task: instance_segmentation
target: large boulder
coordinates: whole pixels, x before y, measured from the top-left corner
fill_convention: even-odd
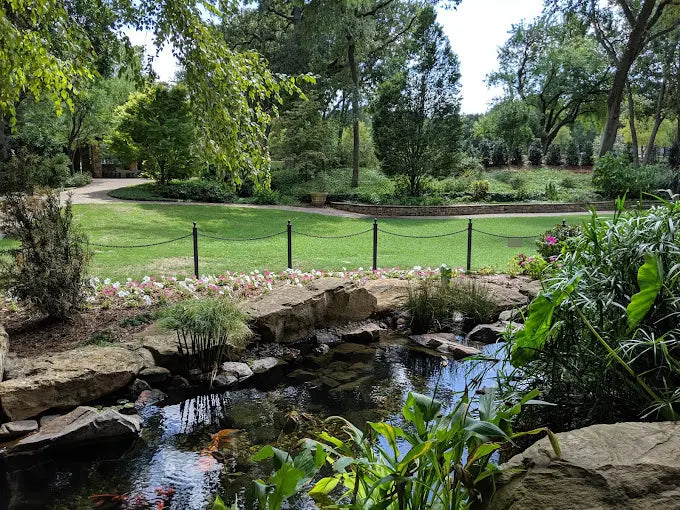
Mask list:
[[[508,331],[515,331],[523,328],[523,324],[512,322],[499,321],[499,322],[492,324],[481,324],[477,326],[466,335],[465,340],[466,343],[472,342],[481,343],[495,343],[498,341],[503,339],[503,334]]]
[[[556,457],[547,438],[542,439],[502,466],[502,473],[496,481],[498,489],[485,509],[492,510],[546,509],[556,510],[587,509],[680,509],[680,424],[667,423],[621,423],[610,425],[596,425],[556,435],[563,453],[561,458]]]
[[[355,282],[336,278],[322,278],[301,287],[289,285],[277,288],[248,302],[246,306],[246,311],[265,342],[289,343],[307,337],[317,328],[350,322],[360,322],[370,317],[376,310],[377,298]]]
[[[477,280],[489,291],[491,298],[495,303],[498,312],[523,306],[529,304],[529,288],[533,289],[532,280],[526,277],[521,277],[511,278],[506,275],[493,275],[487,276],[473,277]]]
[[[34,417],[49,409],[70,408],[90,402],[125,388],[134,380],[145,363],[137,353],[121,347],[107,347],[90,346],[82,348],[23,360],[19,368],[11,372],[13,378],[0,382],[0,410],[12,421]]]
[[[2,381],[5,367],[5,363],[7,356],[9,352],[9,337],[2,325],[0,325],[0,381]]]
[[[376,298],[376,308],[375,312],[379,314],[387,313],[402,308],[408,296],[411,281],[389,278],[388,279],[368,280],[364,285],[368,292]]]
[[[20,440],[4,452],[9,455],[18,453],[31,452],[48,449],[68,449],[81,447],[88,444],[100,444],[105,441],[134,438],[141,432],[140,418],[136,415],[124,415],[112,409],[107,409],[100,411],[94,408],[82,406],[75,409],[69,413],[52,420],[36,432]]]

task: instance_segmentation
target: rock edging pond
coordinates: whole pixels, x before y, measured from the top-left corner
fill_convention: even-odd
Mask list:
[[[0,410],[5,421],[16,422],[36,417],[55,410],[68,410],[103,399],[132,387],[133,400],[142,392],[152,390],[152,385],[186,386],[188,381],[174,373],[182,370],[184,362],[178,352],[175,335],[152,325],[126,343],[116,345],[83,347],[69,351],[43,355],[29,359],[8,356],[5,369],[7,378],[0,383]],[[288,344],[310,337],[323,348],[327,340],[357,343],[374,342],[382,329],[378,324],[362,322],[370,318],[387,314],[397,309],[407,296],[410,282],[396,279],[371,280],[363,283],[335,278],[322,278],[302,287],[290,286],[281,287],[244,303],[257,333],[256,341]],[[527,304],[532,293],[537,292],[536,283],[524,278],[512,279],[499,275],[481,279],[495,298],[498,312]],[[243,367],[223,366],[217,386],[226,387],[241,383],[253,373],[259,375],[287,363],[283,356],[263,355]],[[455,357],[475,354],[474,350],[458,344],[452,338],[448,340],[449,349],[439,350]],[[329,326],[337,326],[326,340],[314,332]],[[3,361],[2,339],[7,337],[0,334],[0,361]],[[23,428],[17,425],[16,430],[32,431],[32,427]],[[40,436],[41,429],[32,436]]]

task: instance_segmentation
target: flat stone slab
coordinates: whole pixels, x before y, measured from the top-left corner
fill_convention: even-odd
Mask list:
[[[21,420],[19,421],[9,422],[0,426],[0,442],[2,442],[17,437],[23,436],[38,430],[39,426],[37,420]]]
[[[99,443],[103,441],[136,437],[141,430],[140,418],[135,415],[124,415],[112,409],[107,409],[100,411],[91,407],[81,406],[72,411],[49,422],[38,431],[20,440],[6,451],[6,455],[56,448],[62,449],[77,448],[87,444]]]
[[[250,364],[250,368],[254,374],[261,374],[269,371],[278,366],[284,365],[288,364],[282,360],[275,357],[266,357],[259,359],[255,360]]]
[[[369,323],[348,330],[344,332],[342,332],[341,337],[344,342],[365,343],[370,343],[379,340],[381,329],[376,323]]]
[[[20,369],[13,371],[13,378],[0,382],[0,407],[5,415],[13,421],[34,417],[50,409],[70,408],[90,402],[124,388],[131,383],[144,365],[144,361],[137,353],[121,347],[107,347],[90,346],[82,348],[23,360]]]
[[[289,343],[309,336],[315,329],[331,325],[362,321],[370,317],[376,310],[376,298],[355,282],[336,278],[323,278],[301,287],[290,285],[279,287],[248,302],[244,309],[265,342]]]
[[[656,423],[629,422],[613,424],[598,425],[556,434],[562,453],[561,458],[556,457],[547,438],[542,439],[501,466],[501,471],[496,480],[497,489],[486,509],[491,510],[542,509],[561,510],[584,509],[678,509],[680,500],[680,424],[668,422]]]
[[[449,333],[431,333],[420,335],[411,335],[409,338],[418,345],[452,356],[456,359],[460,359],[481,354],[480,350],[474,347],[463,344],[457,341],[456,335]]]

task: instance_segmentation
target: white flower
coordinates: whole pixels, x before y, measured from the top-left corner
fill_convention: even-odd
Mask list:
[[[119,297],[124,298],[130,295],[130,293],[126,291],[122,291],[122,290],[117,293],[117,294]]]
[[[151,299],[148,295],[144,295],[143,298],[142,298],[146,305],[149,306],[152,304],[152,300]]]
[[[109,285],[111,282],[112,281],[108,278],[107,277],[104,281],[104,285]]]

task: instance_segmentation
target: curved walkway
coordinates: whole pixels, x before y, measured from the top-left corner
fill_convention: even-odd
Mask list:
[[[348,212],[330,208],[321,208],[297,206],[274,205],[236,204],[222,204],[198,202],[166,201],[146,201],[117,199],[107,195],[110,191],[124,187],[132,186],[152,181],[147,179],[135,178],[122,179],[116,178],[93,179],[91,184],[85,186],[64,191],[61,196],[64,200],[70,192],[74,204],[99,204],[126,203],[172,205],[205,205],[230,207],[283,210],[298,212],[349,218],[365,218],[371,216],[358,213]],[[440,219],[487,217],[546,217],[553,216],[557,217],[585,215],[585,212],[532,213],[502,213],[458,216],[407,216],[402,218],[413,219]],[[598,211],[606,213],[610,211]]]

